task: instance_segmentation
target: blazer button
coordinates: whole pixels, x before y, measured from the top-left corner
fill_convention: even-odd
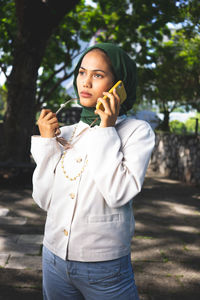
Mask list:
[[[68,231],[64,229],[64,233],[67,237],[68,235]]]
[[[76,198],[75,197],[75,194],[74,193],[70,193],[71,200],[72,199]]]

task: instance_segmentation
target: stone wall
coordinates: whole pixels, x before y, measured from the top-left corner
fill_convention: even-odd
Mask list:
[[[156,133],[156,142],[151,161],[151,165],[154,171],[157,171],[166,176],[173,179],[177,179],[182,181],[196,185],[200,185],[200,136],[188,135],[178,135],[167,133]]]

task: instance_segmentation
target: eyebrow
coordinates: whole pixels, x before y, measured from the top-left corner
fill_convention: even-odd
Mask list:
[[[100,69],[95,69],[91,71],[96,72],[102,72],[106,74],[106,72]],[[87,69],[81,66],[80,67],[81,69],[86,70],[87,70]]]

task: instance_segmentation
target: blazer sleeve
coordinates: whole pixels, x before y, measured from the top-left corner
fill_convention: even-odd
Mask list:
[[[33,191],[32,195],[35,202],[43,209],[47,211],[50,203],[53,190],[54,176],[55,176],[54,172],[57,164],[61,156],[61,148],[55,138],[45,138],[38,136],[32,136],[31,145],[31,153],[36,163],[36,167],[33,174]]]
[[[124,205],[131,200],[134,196],[140,192],[155,142],[155,135],[149,124],[143,121],[131,132],[129,129],[130,135],[124,145],[122,145],[121,139],[115,127],[99,128],[91,132],[87,145],[89,169],[97,186],[97,187],[102,194],[109,207],[117,208]]]

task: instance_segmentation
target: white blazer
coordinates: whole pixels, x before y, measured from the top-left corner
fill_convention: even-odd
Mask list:
[[[131,241],[134,231],[134,219],[132,205],[134,196],[140,192],[153,148],[155,141],[155,135],[148,123],[131,117],[119,116],[115,127],[101,128],[97,126],[91,128],[81,121],[77,124],[61,128],[61,136],[68,140],[70,140],[75,127],[77,126],[72,142],[76,142],[72,148],[67,150],[63,163],[61,157],[64,148],[57,142],[56,138],[44,138],[37,136],[32,136],[31,152],[36,163],[36,167],[33,176],[33,198],[40,207],[48,212],[45,226],[44,245],[55,254],[63,259],[79,261],[104,261],[118,258],[130,253]]]

